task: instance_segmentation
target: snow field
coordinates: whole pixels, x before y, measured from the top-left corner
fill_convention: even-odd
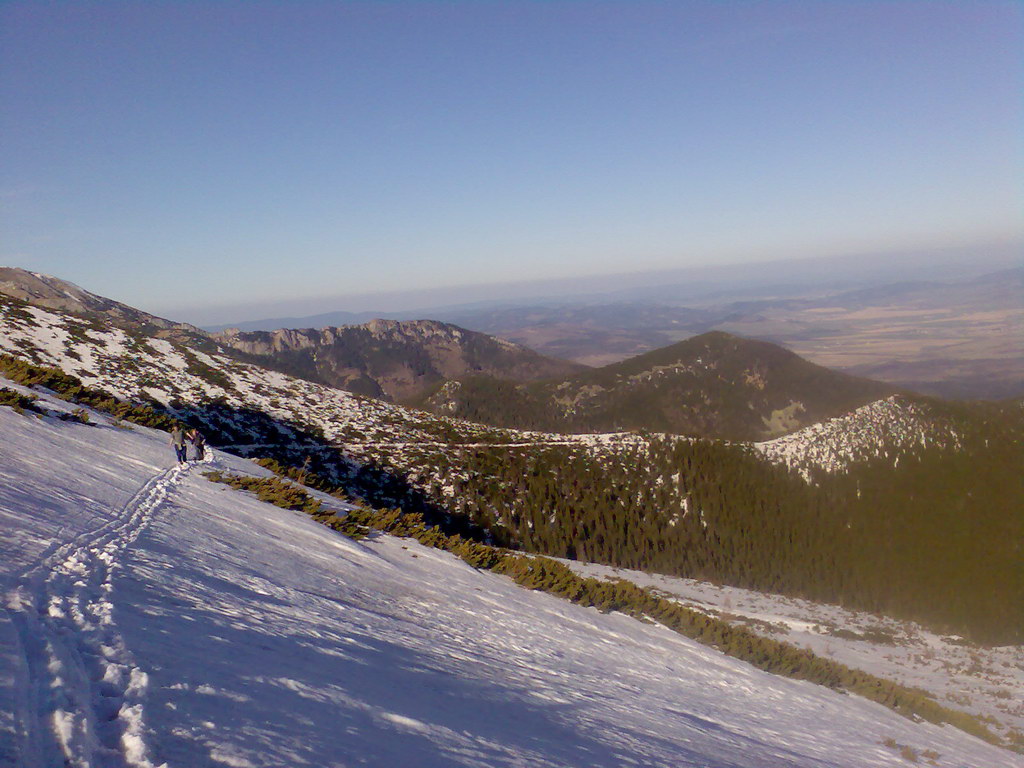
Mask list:
[[[940,704],[984,718],[995,732],[1005,736],[1011,728],[1024,733],[1024,648],[1017,646],[986,648],[972,645],[955,636],[941,636],[915,623],[805,600],[694,580],[572,561],[562,561],[579,574],[602,579],[623,578],[643,587],[652,587],[688,607],[745,626],[758,633],[809,650],[815,654],[931,694]]]
[[[3,461],[0,465],[0,516],[5,528],[24,535],[0,537],[0,548],[5,566],[4,603],[7,621],[1,638],[5,661],[17,645],[16,663],[4,665],[10,676],[1,696],[6,714],[0,730],[7,737],[0,742],[0,757],[11,757],[14,734],[20,730],[24,765],[90,765],[96,757],[125,754],[128,765],[147,766],[139,701],[145,690],[146,676],[136,667],[113,623],[112,590],[121,552],[129,546],[181,474],[177,468],[160,472],[152,451],[155,436],[115,428],[102,415],[92,413],[93,427],[11,413],[3,425]],[[119,433],[117,458],[105,456],[112,443],[102,438],[103,431]],[[45,406],[58,413],[70,410],[66,403],[47,397]],[[59,455],[46,450],[53,440],[63,445]],[[121,475],[112,470],[120,463]],[[10,388],[25,389],[4,381]]]
[[[386,536],[353,542],[301,515],[271,506],[176,467],[165,435],[141,428],[117,429],[95,414],[99,427],[21,415],[0,407],[0,555],[0,584],[7,608],[0,618],[0,763],[33,768],[55,764],[109,766],[608,766],[900,766],[908,764],[886,741],[938,753],[937,765],[990,767],[1024,764],[1020,758],[950,728],[914,723],[878,705],[808,684],[768,675],[659,627],[616,614],[607,615],[517,587],[507,578],[477,571],[449,554]],[[230,470],[267,474],[247,461],[217,453],[217,463]]]

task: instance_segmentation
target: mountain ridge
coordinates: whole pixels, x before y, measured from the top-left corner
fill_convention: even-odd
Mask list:
[[[172,338],[184,341],[200,342],[207,337],[207,333],[199,327],[186,323],[169,320],[86,290],[75,284],[56,277],[15,267],[0,267],[0,293],[35,306],[67,312],[89,319],[106,321],[121,326],[152,333],[156,338]]]
[[[432,411],[498,426],[547,431],[615,431],[642,430],[753,440],[775,437],[891,394],[897,389],[827,371],[776,345],[712,331],[597,369],[544,356],[522,345],[440,321],[375,319],[366,324],[337,327],[208,333],[183,324],[176,324],[81,289],[57,278],[10,269],[0,273],[0,292],[28,302],[118,324],[132,332],[175,339],[208,352],[221,351],[253,363],[361,395],[420,406]]]
[[[548,357],[509,341],[434,320],[400,321],[378,318],[361,325],[245,332],[232,329],[211,335],[216,341],[275,368],[357,393],[401,402],[414,400],[443,381],[467,375],[490,375],[498,378],[526,381],[557,377],[584,370],[585,366]]]
[[[111,323],[138,335],[175,340],[208,352],[223,351],[270,368],[366,396],[399,401],[415,400],[444,380],[469,375],[490,375],[498,378],[528,381],[561,376],[586,369],[582,364],[550,358],[514,342],[434,320],[400,321],[379,318],[360,325],[250,332],[233,329],[212,333],[188,324],[171,321],[93,293],[62,279],[17,268],[0,267],[0,294],[33,306],[67,312],[95,323]]]
[[[848,411],[899,391],[888,385],[835,372],[809,362],[777,344],[738,337],[721,331],[712,331],[620,362],[557,380],[512,386],[478,378],[443,386],[423,402],[434,411],[501,426],[554,431],[596,431],[645,430],[752,440],[771,438]]]

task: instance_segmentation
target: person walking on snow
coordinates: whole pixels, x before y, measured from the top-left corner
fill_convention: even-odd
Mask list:
[[[204,436],[196,429],[192,429],[188,434],[188,439],[192,444],[195,452],[194,459],[196,461],[202,461],[205,454],[205,448],[206,442]]]
[[[172,428],[170,435],[170,444],[174,447],[177,458],[179,464],[184,464],[187,460],[186,436],[184,431],[180,425],[177,425]]]

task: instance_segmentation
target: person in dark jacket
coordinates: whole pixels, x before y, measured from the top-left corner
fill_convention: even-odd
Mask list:
[[[188,440],[192,443],[194,451],[194,461],[200,461],[204,460],[206,443],[204,436],[196,429],[192,429],[188,434]]]
[[[186,463],[187,459],[186,436],[184,431],[180,425],[176,425],[171,431],[170,436],[170,443],[174,448],[179,465]]]

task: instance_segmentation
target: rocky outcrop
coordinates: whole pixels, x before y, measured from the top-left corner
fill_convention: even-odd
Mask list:
[[[570,375],[586,369],[581,365],[546,357],[514,343],[433,320],[403,321],[377,319],[365,324],[336,327],[244,332],[232,328],[212,335],[218,342],[283,371],[359,393],[404,402],[416,400],[445,381],[470,376],[488,376],[504,380],[533,381]]]

